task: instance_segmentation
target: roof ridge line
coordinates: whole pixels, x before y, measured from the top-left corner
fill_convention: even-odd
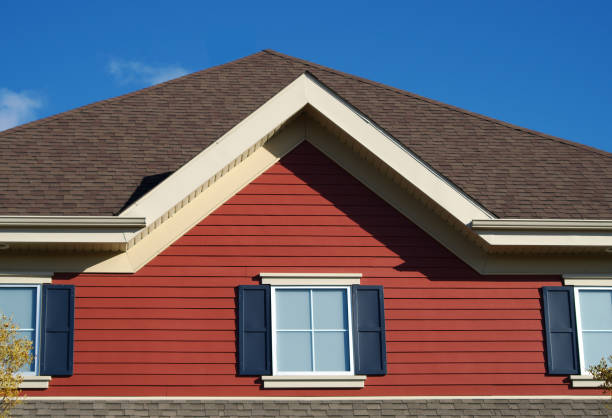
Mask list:
[[[612,153],[583,144],[520,126],[461,108],[407,91],[378,82],[327,67],[302,59],[281,53],[277,51],[266,48],[263,52],[291,61],[296,61],[323,71],[349,78],[362,83],[367,84],[405,96],[419,100],[470,116],[490,122],[512,129],[520,131],[549,140],[555,141],[560,143],[604,156],[612,159]]]
[[[0,138],[6,134],[21,130],[32,126],[43,125],[65,115],[69,115],[74,113],[92,108],[96,106],[115,102],[135,96],[142,93],[157,89],[176,82],[216,69],[231,65],[255,56],[263,54],[264,50],[259,52],[242,57],[235,60],[186,74],[182,76],[156,84],[149,86],[120,95],[100,100],[77,107],[39,119],[16,126],[0,132]]]

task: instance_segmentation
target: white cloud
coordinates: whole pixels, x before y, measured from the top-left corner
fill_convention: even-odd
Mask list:
[[[42,101],[31,94],[26,92],[19,93],[4,88],[0,88],[0,131],[2,131],[35,119],[35,111],[42,106]]]
[[[157,84],[175,78],[179,77],[188,73],[186,69],[180,66],[166,66],[156,67],[144,64],[140,62],[112,59],[107,67],[109,72],[120,82],[125,84],[130,83],[145,83],[150,85]]]

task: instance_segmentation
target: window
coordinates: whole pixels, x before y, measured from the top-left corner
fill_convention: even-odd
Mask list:
[[[33,344],[33,355],[34,361],[28,366],[21,370],[24,378],[20,388],[25,389],[47,389],[52,376],[70,376],[73,372],[74,299],[74,286],[51,284],[51,277],[31,276],[0,277],[0,312],[11,318],[18,328],[17,335],[30,339]]]
[[[272,286],[272,359],[274,375],[321,374],[353,374],[352,334],[350,300],[350,287],[323,286],[319,287],[289,286]]]
[[[33,362],[21,370],[24,375],[33,375],[38,374],[40,329],[40,304],[41,296],[40,285],[0,285],[0,312],[11,318],[18,328],[18,337],[29,339],[32,343]]]
[[[383,286],[359,284],[360,275],[353,274],[295,273],[261,273],[262,285],[242,285],[238,287],[238,333],[238,374],[244,376],[260,376],[264,388],[362,388],[367,375],[386,375],[386,354]]]
[[[542,288],[546,351],[547,373],[551,375],[570,375],[573,387],[596,387],[600,384],[592,380],[588,372],[588,367],[599,362],[602,357],[608,357],[612,352],[612,287],[580,286],[546,286]]]
[[[580,357],[580,366],[582,374],[587,374],[588,367],[598,363],[602,357],[606,358],[612,354],[612,288],[592,287],[578,287],[574,289],[575,295],[578,340]]]

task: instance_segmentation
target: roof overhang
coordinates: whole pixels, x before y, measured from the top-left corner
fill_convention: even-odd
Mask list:
[[[385,169],[432,202],[452,225],[459,225],[463,232],[489,252],[496,249],[542,249],[550,251],[567,248],[601,251],[612,246],[612,221],[509,219],[499,219],[413,153],[379,126],[308,73],[304,73],[292,82],[207,148],[130,206],[117,217],[0,217],[0,243],[14,244],[63,244],[82,245],[89,249],[128,251],[186,207],[214,184],[222,179],[258,150],[286,124],[306,109],[314,109],[345,135],[385,165]],[[274,161],[274,156],[267,155],[259,157],[269,162]],[[205,204],[212,208],[221,201]],[[180,228],[188,228],[187,223]]]
[[[490,246],[495,247],[501,246],[506,247],[530,247],[569,248],[584,247],[612,249],[612,220],[528,219],[492,219],[480,220],[471,221],[471,229]]]
[[[51,245],[58,249],[63,245],[76,245],[87,244],[101,250],[125,250],[129,241],[133,238],[134,234],[146,226],[146,220],[142,217],[92,216],[0,216],[0,246],[4,248],[17,247],[26,244],[30,246],[38,244]]]

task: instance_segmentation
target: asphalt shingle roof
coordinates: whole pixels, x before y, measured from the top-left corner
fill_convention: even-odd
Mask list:
[[[537,218],[612,219],[612,154],[495,120],[387,86],[271,51],[263,52],[122,96],[102,101],[11,129],[0,133],[0,215],[115,215],[213,142],[302,73],[308,71],[401,142],[436,170],[498,217]]]

